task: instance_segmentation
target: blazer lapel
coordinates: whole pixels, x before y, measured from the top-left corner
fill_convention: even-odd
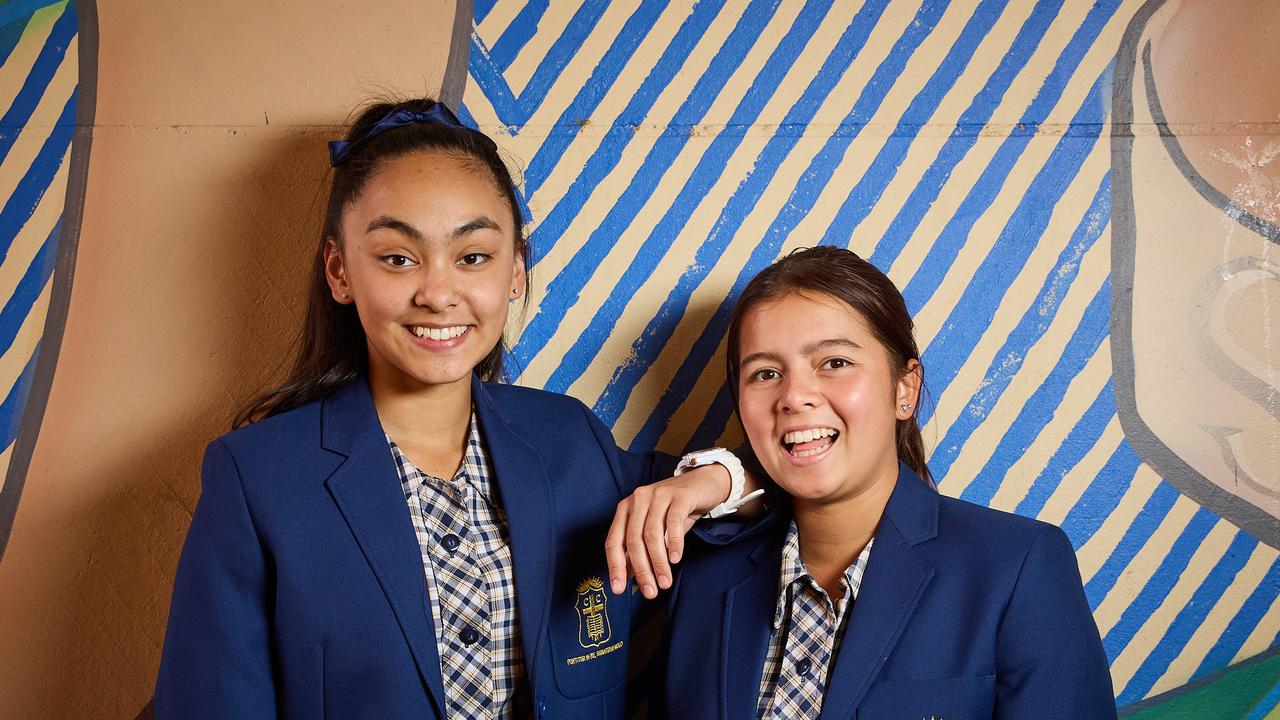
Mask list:
[[[938,503],[937,493],[926,487],[916,474],[902,465],[895,489],[883,515],[856,602],[852,607],[841,647],[831,672],[820,718],[824,720],[850,718],[892,651],[935,571],[912,546],[936,536]]]
[[[509,527],[522,640],[531,678],[535,675],[549,612],[549,597],[554,570],[555,535],[550,483],[540,456],[508,421],[480,381],[473,378],[473,403],[494,471]]]
[[[360,378],[325,402],[322,411],[322,443],[325,448],[347,458],[326,481],[326,485],[379,583],[402,629],[424,683],[428,689],[439,715],[444,716],[444,696],[436,638],[429,611],[421,554],[398,475],[365,380]]]
[[[721,699],[721,719],[755,718],[761,678],[771,635],[778,594],[781,559],[780,543],[774,533],[769,533],[769,540],[763,542],[749,557],[755,565],[744,580],[728,591],[722,630]]]

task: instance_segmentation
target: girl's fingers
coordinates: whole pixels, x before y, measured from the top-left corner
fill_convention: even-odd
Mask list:
[[[678,563],[682,557],[685,541],[685,536],[696,518],[693,501],[691,499],[686,501],[673,501],[666,513],[666,524],[667,552],[670,563]]]
[[[672,572],[667,556],[667,537],[665,520],[671,503],[671,497],[667,492],[656,495],[645,516],[642,534],[649,561],[652,567],[658,587],[668,589],[671,585]]]
[[[611,589],[615,595],[622,593],[626,587],[626,581],[630,574],[626,551],[624,546],[627,522],[630,511],[630,500],[625,500],[619,504],[605,540],[605,552]]]

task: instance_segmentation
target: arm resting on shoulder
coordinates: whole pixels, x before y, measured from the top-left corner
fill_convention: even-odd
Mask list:
[[[276,718],[276,701],[270,652],[270,628],[271,600],[267,581],[269,566],[249,512],[238,471],[228,447],[216,440],[206,451],[202,473],[202,491],[179,563],[155,694],[156,718]]]

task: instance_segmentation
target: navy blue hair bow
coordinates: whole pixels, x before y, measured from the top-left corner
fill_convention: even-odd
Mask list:
[[[336,167],[343,165],[360,146],[377,136],[389,130],[418,123],[433,123],[446,126],[467,129],[447,106],[439,102],[433,102],[425,111],[416,111],[399,105],[390,111],[359,138],[349,141],[332,141],[328,143],[331,166]]]

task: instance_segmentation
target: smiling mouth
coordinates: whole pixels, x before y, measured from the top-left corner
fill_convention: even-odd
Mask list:
[[[794,458],[805,458],[815,456],[829,449],[839,437],[840,432],[832,428],[813,428],[805,430],[788,432],[784,434],[780,441],[786,452]]]
[[[419,338],[437,341],[445,341],[460,337],[468,332],[471,326],[467,325],[460,325],[440,328],[415,325],[406,326],[410,333]]]

